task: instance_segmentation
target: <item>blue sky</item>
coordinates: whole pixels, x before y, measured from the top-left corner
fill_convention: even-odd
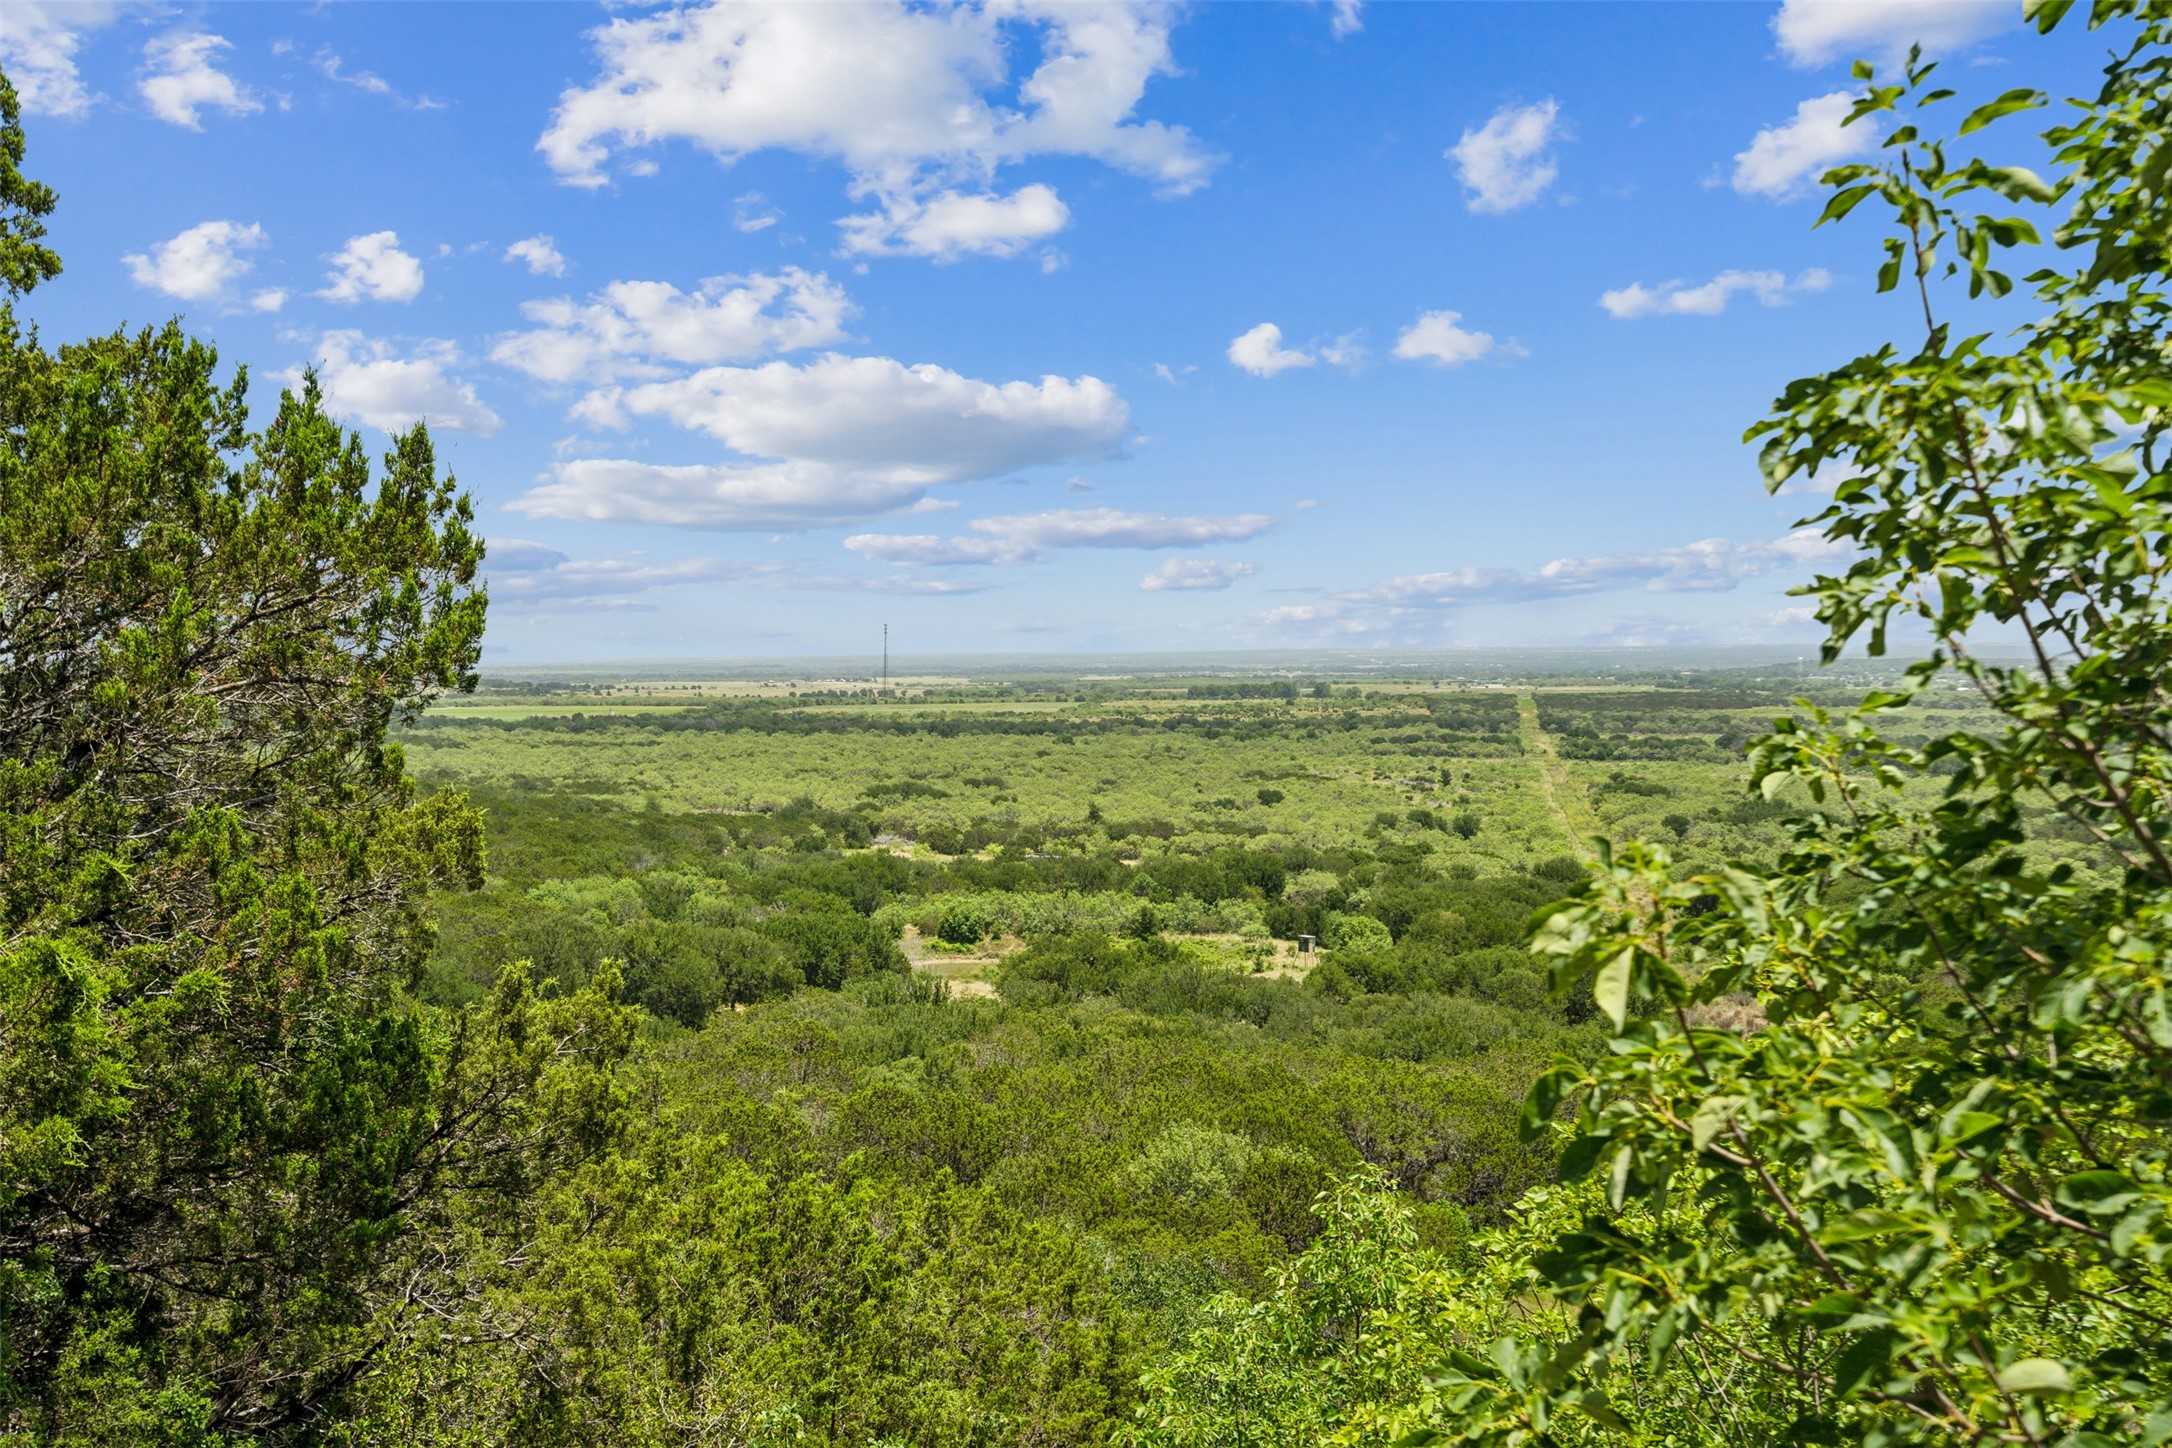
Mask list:
[[[306,363],[369,443],[423,415],[492,539],[490,655],[501,662],[859,652],[887,619],[903,652],[1705,643],[1790,645],[1813,635],[1784,594],[1829,553],[1789,527],[1816,499],[1764,496],[1740,434],[1787,379],[1912,332],[1905,303],[1872,294],[1876,242],[1866,223],[1814,231],[1816,174],[1865,140],[1836,126],[1849,60],[1929,42],[1967,103],[2016,84],[2089,90],[2092,39],[2024,33],[2014,4],[1834,0],[1693,4],[890,5],[152,6],[10,2],[0,8],[0,58],[26,99],[31,171],[61,193],[52,232],[67,272],[25,305],[49,341],[179,315],[250,373],[260,413]]]

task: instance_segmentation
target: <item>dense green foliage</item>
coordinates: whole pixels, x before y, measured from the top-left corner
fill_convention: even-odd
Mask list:
[[[256,432],[209,350],[173,326],[48,350],[0,308],[0,1444],[364,1445],[1705,1443],[2172,1441],[2172,642],[2166,295],[2172,13],[2142,0],[2100,0],[2090,18],[2121,37],[2102,93],[2045,134],[2057,178],[1948,155],[1965,138],[2044,99],[2013,89],[1929,141],[1945,93],[1915,61],[1890,85],[1865,66],[1861,117],[1894,113],[1886,164],[1840,167],[1826,220],[1891,209],[1881,290],[1914,280],[1924,336],[1792,384],[1754,431],[1773,486],[1814,474],[1855,560],[1809,587],[1838,659],[1906,618],[1933,643],[1863,700],[1777,672],[1406,681],[1158,676],[820,685],[544,681],[472,701],[484,614],[469,510],[418,426],[375,469],[307,382]],[[0,81],[0,287],[16,296],[55,273],[11,95]],[[2047,313],[1999,348],[1942,316],[2013,288],[2001,254],[2041,243],[2026,207],[2062,210],[2032,284]]]
[[[0,1435],[19,1442],[170,1443],[301,1435],[333,1411],[373,1357],[461,1284],[438,1266],[449,1238],[515,1229],[539,1183],[585,1147],[611,1109],[611,1090],[580,1058],[623,1051],[629,1030],[617,1012],[574,1001],[537,1005],[513,972],[472,1012],[422,1011],[409,994],[429,948],[428,891],[475,883],[482,867],[478,820],[457,795],[418,796],[386,731],[438,691],[470,683],[483,621],[467,505],[437,472],[422,429],[397,439],[380,474],[325,415],[314,387],[284,399],[269,429],[247,430],[240,377],[221,387],[210,350],[171,327],[43,351],[0,311]],[[55,269],[34,243],[50,194],[20,179],[12,92],[5,92],[0,269],[16,289]]]

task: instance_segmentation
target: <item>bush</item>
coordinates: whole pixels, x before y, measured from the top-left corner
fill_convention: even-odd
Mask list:
[[[965,897],[946,904],[939,915],[936,933],[938,938],[948,944],[960,946],[975,946],[993,932],[994,924],[989,912],[975,900]]]

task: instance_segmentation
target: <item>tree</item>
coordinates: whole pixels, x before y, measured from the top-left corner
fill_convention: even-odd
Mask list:
[[[20,124],[20,105],[16,90],[5,75],[0,75],[0,286],[11,298],[32,291],[40,282],[58,275],[62,267],[57,253],[40,243],[46,232],[44,220],[56,206],[56,197],[50,186],[24,178],[20,168],[25,157],[26,139]]]
[[[1839,718],[1808,706],[1752,748],[1752,780],[1767,798],[1809,796],[1824,808],[1793,821],[1791,849],[1775,867],[1683,876],[1658,846],[1602,847],[1590,894],[1552,914],[1538,940],[1563,976],[1588,971],[1616,1038],[1606,1055],[1545,1077],[1526,1110],[1533,1130],[1560,1130],[1582,1205],[1532,1247],[1530,1280],[1558,1303],[1558,1336],[1505,1337],[1488,1356],[1454,1355],[1441,1379],[1443,1436],[1468,1443],[1524,1441],[1569,1407],[1602,1427],[1632,1410],[1653,1375],[1726,1371],[1707,1418],[1665,1423],[1706,1437],[1865,1442],[2160,1443],[2172,1428],[2172,757],[2172,485],[2161,449],[2172,406],[2167,364],[2172,15],[2161,2],[2099,0],[2088,21],[2123,28],[2098,96],[2043,133],[2060,175],[1954,156],[1966,136],[2047,100],[2019,87],[1970,111],[1946,142],[1923,131],[1949,96],[1916,56],[1890,81],[1863,65],[1854,122],[1892,115],[1887,161],[1836,168],[1824,222],[1875,201],[1892,214],[1878,288],[1910,287],[1922,334],[1790,385],[1756,429],[1770,486],[1815,473],[1833,491],[1815,524],[1856,551],[1846,571],[1811,583],[1830,661],[1856,641],[1882,655],[1898,619],[1931,640],[1906,682]],[[1951,315],[2013,288],[2004,255],[2040,240],[2034,214],[2055,208],[2054,255],[2027,278],[2046,311],[2001,348]],[[1881,726],[1943,676],[1963,680],[1997,722],[1904,745]],[[2096,841],[2100,871],[2047,863],[2025,805]],[[1724,1030],[1707,1010],[1736,992],[1755,995],[1764,1024]],[[2070,6],[2037,0],[2024,10],[2048,31]]]
[[[425,892],[477,884],[483,865],[479,818],[459,795],[419,795],[387,730],[443,690],[471,687],[484,616],[469,503],[437,470],[423,427],[395,438],[381,474],[328,416],[312,379],[261,434],[248,430],[241,375],[221,385],[213,352],[174,325],[43,351],[0,309],[0,1335],[0,1436],[64,1443],[278,1440],[307,1433],[432,1302],[462,1291],[446,1245],[517,1220],[534,1182],[595,1140],[616,1108],[594,1065],[626,1050],[624,1019],[592,997],[538,1004],[517,971],[469,1013],[428,1012],[410,994],[429,945]],[[19,293],[58,269],[38,239],[52,193],[22,178],[12,91],[0,87],[0,283]]]

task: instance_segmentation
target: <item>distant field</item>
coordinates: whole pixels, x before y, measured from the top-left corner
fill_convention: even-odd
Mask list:
[[[645,723],[657,710],[577,733],[542,729],[438,728],[410,737],[409,759],[421,775],[472,785],[513,780],[633,805],[697,812],[775,809],[803,797],[826,809],[864,810],[881,832],[917,836],[932,827],[1009,829],[1079,823],[1091,809],[1153,849],[1190,838],[1288,844],[1350,842],[1385,829],[1426,839],[1440,860],[1520,864],[1569,851],[1572,843],[1543,809],[1531,761],[1458,749],[1456,742],[1386,742],[1412,733],[1383,725],[1342,729],[1308,706],[1202,703],[1193,712],[1210,722],[1200,728],[1161,728],[1182,705],[1156,699],[1134,705],[1047,703],[833,706],[786,711],[818,723],[935,723],[941,719],[1130,725],[1070,739],[1046,734],[934,734],[849,727],[825,734],[672,731]],[[502,705],[446,718],[552,719],[606,710]],[[1481,824],[1471,838],[1408,821],[1411,810],[1476,813]],[[1253,737],[1238,737],[1244,723],[1266,726]],[[1279,802],[1261,804],[1262,789],[1281,792]]]
[[[1404,680],[1311,686],[1172,678],[1137,681],[1093,677],[971,684],[963,675],[905,675],[884,695],[853,679],[597,681],[581,692],[497,693],[441,706],[407,741],[413,765],[424,777],[471,787],[507,786],[687,814],[772,812],[797,803],[858,816],[866,831],[930,854],[929,840],[981,855],[1008,842],[1029,850],[1095,821],[1094,837],[1137,855],[1205,850],[1232,843],[1282,850],[1390,844],[1418,849],[1434,869],[1516,867],[1583,852],[1587,834],[1659,839],[1696,864],[1767,856],[1784,841],[1784,816],[1808,802],[1752,798],[1743,753],[1804,688],[1834,689],[1785,670],[1770,679],[1687,678],[1671,687],[1556,677],[1446,689]],[[2090,869],[2098,864],[2087,841],[2045,838],[2031,850]],[[1923,708],[1925,731],[1969,716],[1958,696]],[[1298,697],[1206,697],[1251,689]]]
[[[513,703],[480,703],[467,701],[439,704],[432,713],[446,718],[508,720],[535,718],[564,718],[576,715],[652,715],[684,712],[700,705],[684,702],[670,703],[637,699],[605,698],[579,702],[537,701]]]

